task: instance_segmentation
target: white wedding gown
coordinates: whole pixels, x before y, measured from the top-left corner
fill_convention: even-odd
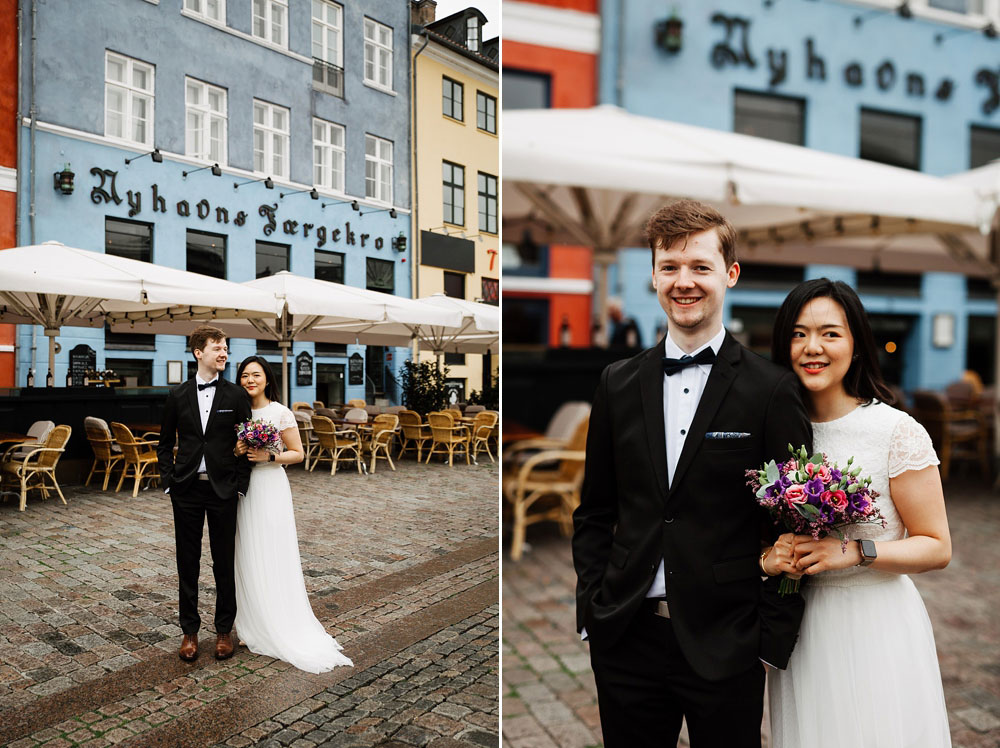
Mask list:
[[[770,715],[774,748],[947,748],[952,744],[932,628],[920,595],[908,576],[862,567],[820,573],[804,580],[802,590],[806,608],[797,642],[786,671],[772,670],[768,677]],[[896,540],[904,538],[906,531],[889,494],[889,477],[939,463],[927,432],[911,416],[877,401],[830,422],[814,423],[814,451],[823,453],[843,467],[852,455],[880,494],[877,503],[886,522],[884,530],[880,524],[854,525],[844,529],[850,539]]]
[[[235,626],[238,636],[252,652],[273,657],[290,663],[299,669],[314,673],[324,672],[342,665],[353,665],[336,640],[328,634],[314,615],[308,599],[302,572],[289,482],[281,465],[274,463],[254,463],[247,493],[238,503],[235,551],[235,573],[237,604]],[[268,420],[281,431],[297,425],[292,412],[279,403],[273,402],[263,408],[252,410],[252,418]]]

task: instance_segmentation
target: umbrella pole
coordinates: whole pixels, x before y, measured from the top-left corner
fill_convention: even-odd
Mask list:
[[[289,401],[288,363],[288,350],[291,345],[291,341],[286,340],[278,341],[278,345],[282,352],[282,393],[283,403],[287,405]]]
[[[59,333],[59,328],[45,328],[44,333],[48,338],[49,342],[48,347],[48,358],[49,372],[55,378],[55,353],[56,337]]]
[[[608,269],[610,262],[615,258],[612,253],[597,251],[594,256],[597,269],[598,322],[600,334],[598,344],[602,347],[607,347],[610,337],[608,321]]]

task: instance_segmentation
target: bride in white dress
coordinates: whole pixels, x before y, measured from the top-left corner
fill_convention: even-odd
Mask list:
[[[952,745],[931,623],[919,594],[908,575],[943,568],[950,561],[951,545],[937,458],[926,430],[907,414],[884,403],[893,398],[881,378],[872,332],[861,302],[850,286],[823,278],[802,283],[791,292],[776,315],[772,359],[793,369],[803,384],[814,428],[814,449],[844,467],[851,456],[863,475],[871,476],[885,524],[858,524],[843,529],[850,541],[845,552],[835,535],[815,541],[809,536],[782,535],[763,565],[767,573],[804,572],[802,587],[805,609],[798,640],[786,670],[770,670],[768,682],[773,748],[945,748]]]
[[[302,462],[304,454],[295,419],[291,411],[276,401],[277,392],[270,366],[263,358],[252,356],[240,363],[236,378],[251,397],[252,418],[269,421],[280,430],[284,448],[278,455],[248,447],[243,441],[237,442],[236,454],[247,454],[253,465],[248,491],[238,504],[235,552],[235,571],[237,606],[235,625],[240,639],[252,652],[283,660],[304,671],[318,673],[354,663],[341,652],[342,647],[324,629],[313,613],[308,599],[301,567],[290,487],[283,466]]]

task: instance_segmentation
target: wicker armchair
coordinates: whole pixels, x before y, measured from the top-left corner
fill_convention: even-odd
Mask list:
[[[363,469],[361,440],[359,433],[354,429],[337,430],[332,420],[325,416],[315,415],[312,419],[313,432],[318,442],[317,451],[313,459],[310,471],[314,471],[317,464],[322,460],[329,460],[331,464],[331,475],[336,474],[337,464],[341,459],[345,459],[344,455],[352,454],[360,474]]]
[[[943,393],[926,390],[918,390],[913,393],[915,417],[927,430],[938,453],[942,481],[948,478],[952,459],[970,459],[978,462],[984,479],[989,477],[988,439],[989,433],[985,417],[977,410],[955,410]]]
[[[124,468],[115,492],[119,491],[130,471],[134,479],[132,497],[137,496],[140,485],[143,480],[147,481],[147,488],[155,481],[159,481],[158,461],[156,451],[156,441],[136,439],[129,428],[123,424],[116,422],[112,422],[111,427],[115,439],[122,449],[124,460]]]
[[[493,437],[493,432],[497,425],[498,421],[498,413],[491,411],[482,411],[476,413],[471,428],[471,436],[472,458],[475,460],[480,449],[485,449],[492,463],[496,463],[494,457],[490,449],[489,442]]]
[[[15,453],[0,466],[0,495],[6,495],[2,487],[19,488],[20,498],[19,511],[25,511],[28,490],[39,489],[44,499],[48,498],[50,488],[54,488],[65,506],[66,502],[56,478],[56,468],[72,432],[71,426],[59,425],[51,429],[43,445],[32,446],[23,457],[17,457]]]
[[[418,462],[422,461],[422,452],[424,444],[431,439],[432,435],[428,426],[422,422],[421,416],[417,412],[410,410],[403,410],[398,413],[399,421],[402,433],[401,446],[397,459],[401,458],[407,449],[416,449]]]
[[[305,410],[297,410],[293,412],[296,422],[303,447],[304,457],[304,467],[307,472],[310,468],[311,461],[319,447],[319,443],[313,432],[312,419],[312,408]]]
[[[320,408],[326,407],[324,402],[316,400],[318,401],[312,401],[312,406],[311,406],[313,410]]]
[[[292,403],[291,409],[292,411],[305,410],[310,411],[314,410],[314,406],[308,402],[302,401],[297,401]]]
[[[399,427],[399,419],[397,415],[391,414],[380,414],[375,417],[372,423],[370,436],[366,445],[371,453],[371,464],[370,473],[374,474],[379,453],[382,452],[385,459],[387,459],[391,469],[395,470],[394,464],[391,457],[391,450],[392,444]]]
[[[365,408],[366,404],[365,400],[361,399],[352,399],[347,401],[346,405],[352,408]]]
[[[432,438],[432,445],[427,457],[426,462],[430,461],[431,456],[436,453],[441,454],[447,453],[449,467],[453,466],[453,458],[456,451],[465,453],[466,461],[470,465],[470,434],[468,428],[463,425],[455,425],[453,416],[449,411],[428,413],[428,417]]]
[[[5,447],[0,463],[12,459],[22,460],[33,449],[44,445],[50,433],[55,427],[55,422],[48,420],[42,420],[33,422],[26,433],[31,438],[25,442],[13,443]]]
[[[87,438],[94,454],[94,460],[84,485],[89,487],[89,482],[96,473],[104,476],[102,490],[107,490],[109,480],[114,467],[124,467],[122,450],[120,446],[114,442],[111,431],[106,421],[96,417],[85,417],[84,426]]]

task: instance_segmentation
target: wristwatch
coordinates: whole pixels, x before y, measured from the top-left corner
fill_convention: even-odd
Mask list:
[[[869,539],[862,539],[858,541],[862,558],[858,565],[864,567],[869,566],[877,559],[877,552],[875,542]]]
[[[270,453],[269,456],[269,462],[274,462],[276,458],[275,454],[274,453]]]

